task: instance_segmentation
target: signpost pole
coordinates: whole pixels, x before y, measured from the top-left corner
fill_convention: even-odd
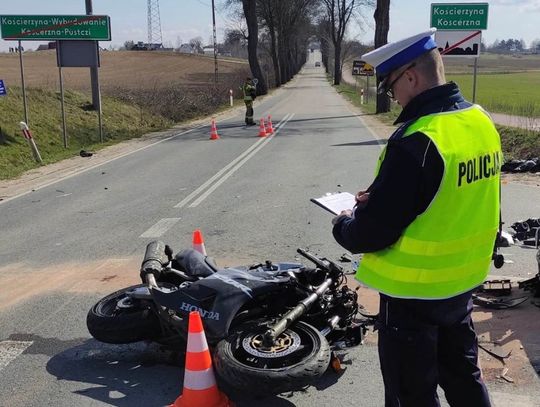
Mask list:
[[[103,132],[102,113],[102,108],[100,91],[99,84],[99,76],[98,78],[98,87],[99,99],[98,114],[99,130],[100,142],[103,143],[104,141]],[[97,73],[97,69],[96,67],[96,71]]]
[[[476,101],[476,96],[477,78],[477,70],[478,58],[475,58],[474,61],[474,68],[473,83],[473,87],[472,102],[475,103]]]
[[[366,103],[369,103],[370,88],[369,87],[369,76],[370,75],[366,76],[366,85],[367,89],[366,96]]]
[[[212,0],[212,11],[213,31],[213,41],[214,55],[215,75],[215,82],[217,85],[218,81],[218,70],[217,49],[217,45],[216,28],[215,11],[215,7],[214,0]]]
[[[25,88],[24,69],[22,51],[21,41],[19,39],[18,44],[18,48],[20,63],[21,79],[22,85],[22,89],[23,101],[24,111],[25,123],[29,124],[28,118],[28,114],[27,101]]]
[[[61,108],[62,120],[63,138],[64,148],[67,148],[67,141],[66,122],[65,117],[64,98],[63,77],[61,64],[59,64],[59,78],[61,98]],[[60,41],[57,41],[57,46],[58,60],[62,60],[60,55],[61,51]]]
[[[95,110],[99,110],[101,105],[101,98],[99,86],[98,69],[97,67],[90,67],[90,71],[92,94],[92,103]],[[86,10],[86,15],[92,15],[93,11],[92,0],[85,0]],[[99,52],[99,45],[98,41],[95,42],[98,54]]]

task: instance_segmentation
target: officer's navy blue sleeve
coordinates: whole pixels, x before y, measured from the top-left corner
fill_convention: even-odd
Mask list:
[[[444,166],[442,159],[438,151],[428,137],[421,133],[416,133],[401,140],[391,140],[387,147],[386,155],[378,175],[368,189],[370,196],[368,203],[364,208],[356,208],[353,218],[345,218],[335,225],[333,229],[333,234],[337,242],[342,246],[353,253],[363,253],[372,252],[384,249],[397,241],[405,229],[418,215],[426,210],[438,190],[442,177]]]

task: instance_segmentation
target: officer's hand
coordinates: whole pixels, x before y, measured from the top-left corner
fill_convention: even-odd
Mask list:
[[[364,191],[360,191],[355,195],[356,203],[355,207],[357,207],[362,208],[366,206],[369,200],[370,194],[369,192]]]
[[[368,203],[366,202],[370,199],[369,198],[370,193],[364,190],[362,190],[357,193],[355,197],[357,203]]]
[[[340,214],[332,219],[332,224],[335,225],[345,218],[351,218],[353,215],[353,211],[350,209],[346,209],[348,210],[343,210]]]

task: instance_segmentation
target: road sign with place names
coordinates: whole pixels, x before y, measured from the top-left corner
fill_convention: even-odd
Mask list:
[[[353,62],[352,75],[357,76],[373,76],[374,74],[374,67],[364,61],[358,60],[354,60]]]
[[[4,84],[3,80],[0,80],[0,96],[5,96],[7,95],[7,91]]]
[[[440,53],[444,57],[470,57],[474,58],[479,57],[481,45],[481,31],[443,31],[445,30],[435,32],[435,40],[438,45]]]
[[[2,38],[6,40],[86,40],[111,41],[110,21],[109,16],[87,15],[2,15],[0,18],[0,28]]]
[[[461,31],[472,30],[486,30],[488,18],[488,3],[435,3],[431,5],[431,26],[440,30],[457,30]]]

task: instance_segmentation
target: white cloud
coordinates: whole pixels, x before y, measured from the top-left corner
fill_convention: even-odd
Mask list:
[[[540,0],[491,0],[489,4],[492,6],[505,6],[517,8],[519,12],[531,12],[540,11]]]

